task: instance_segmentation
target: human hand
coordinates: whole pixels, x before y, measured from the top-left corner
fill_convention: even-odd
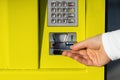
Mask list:
[[[107,55],[103,47],[101,35],[99,35],[94,37],[93,37],[81,42],[77,43],[70,47],[71,49],[72,50],[67,50],[62,53],[62,55],[70,57],[74,59],[83,64],[90,66],[102,66],[106,64],[110,61],[110,59]]]

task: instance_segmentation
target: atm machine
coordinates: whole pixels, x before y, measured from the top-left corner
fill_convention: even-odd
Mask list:
[[[100,32],[101,34],[104,30],[104,13],[104,1],[92,1],[86,0],[88,1],[82,0],[46,0],[46,4],[45,1],[41,4],[42,9],[41,10],[41,15],[46,14],[40,18],[43,19],[41,23],[42,24],[44,23],[43,27],[41,31],[43,31],[41,48],[40,67],[42,69],[50,70],[51,72],[50,74],[54,75],[55,74],[57,79],[57,74],[55,73],[52,74],[52,70],[56,71],[58,73],[60,72],[59,76],[62,75],[66,75],[68,76],[63,76],[63,79],[72,79],[70,80],[77,79],[81,79],[86,80],[90,79],[95,80],[104,80],[104,68],[93,67],[89,67],[79,63],[69,58],[61,56],[62,51],[64,50],[68,50],[70,49],[69,47],[77,42],[81,41],[92,35],[95,35]],[[95,5],[96,3],[96,8],[95,7],[91,5]],[[45,4],[45,5],[44,8],[42,4]],[[101,11],[98,11],[97,13],[96,9]],[[75,77],[70,77],[70,76],[74,76]],[[96,21],[97,19],[98,21],[98,22]]]
[[[61,53],[65,50],[70,50],[70,46],[78,42],[86,39],[87,38],[103,33],[105,30],[105,0],[0,0],[0,12],[1,10],[0,17],[0,80],[57,80],[104,80],[104,67],[96,67],[86,66],[70,58],[62,56]]]

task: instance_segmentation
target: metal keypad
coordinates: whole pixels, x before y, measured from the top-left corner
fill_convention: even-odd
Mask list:
[[[77,26],[78,22],[77,17],[78,16],[77,11],[77,0],[48,0],[48,26]]]

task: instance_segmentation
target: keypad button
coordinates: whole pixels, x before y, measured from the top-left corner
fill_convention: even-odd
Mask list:
[[[68,19],[68,23],[75,23],[75,19]]]
[[[67,12],[69,10],[67,8],[63,8],[63,12]]]
[[[63,23],[67,23],[68,20],[67,19],[63,19]]]
[[[62,8],[57,8],[57,12],[62,12]]]
[[[56,14],[54,13],[52,13],[51,16],[52,18],[56,18]]]
[[[68,6],[75,6],[75,2],[68,2]]]
[[[56,23],[56,19],[52,19],[51,22],[51,23],[55,24]]]
[[[57,19],[57,23],[62,23],[62,20],[61,19]]]
[[[69,13],[68,16],[70,18],[74,18],[75,16],[75,14],[73,13]]]
[[[57,2],[57,6],[60,7],[62,6],[62,2]]]
[[[63,13],[63,18],[67,18],[67,13]]]
[[[56,2],[51,2],[51,6],[53,7],[56,7]]]
[[[63,3],[63,7],[67,7],[67,2],[65,1],[61,2]]]
[[[75,12],[75,8],[68,8],[68,12]]]
[[[58,18],[62,18],[62,14],[60,13],[58,13],[57,16]]]
[[[52,8],[51,11],[52,12],[56,12],[56,8]]]

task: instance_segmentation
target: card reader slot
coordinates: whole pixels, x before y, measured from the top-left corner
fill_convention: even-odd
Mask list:
[[[76,43],[76,33],[50,33],[50,43],[49,41],[50,47],[49,46],[50,50],[50,54],[54,55],[59,54],[63,53],[61,52],[65,50],[70,50],[70,46]]]

